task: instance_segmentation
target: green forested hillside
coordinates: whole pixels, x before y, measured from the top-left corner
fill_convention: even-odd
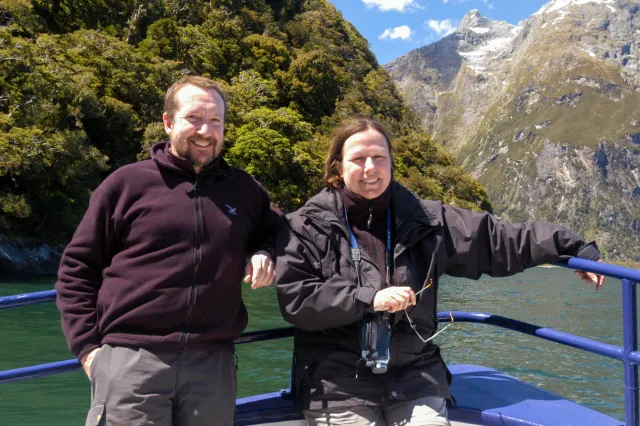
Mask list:
[[[453,158],[432,141],[403,104],[388,74],[379,67],[364,38],[325,0],[58,0],[0,0],[0,235],[34,237],[53,243],[66,243],[82,215],[91,192],[108,173],[124,164],[145,158],[149,145],[166,137],[161,122],[163,95],[170,84],[184,74],[200,74],[224,81],[230,96],[230,112],[226,128],[225,157],[233,164],[249,171],[268,188],[275,204],[287,212],[296,208],[322,186],[321,172],[331,130],[343,118],[362,113],[385,122],[396,137],[396,178],[427,198],[439,198],[454,204],[477,209],[489,207],[485,190],[455,164]]]

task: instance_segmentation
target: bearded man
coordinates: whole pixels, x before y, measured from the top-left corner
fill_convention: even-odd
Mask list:
[[[86,425],[233,425],[236,391],[236,365],[234,361],[234,341],[247,326],[247,312],[241,297],[241,281],[252,282],[252,289],[272,284],[274,277],[273,249],[280,219],[272,208],[266,191],[247,173],[229,166],[221,156],[227,103],[219,83],[203,77],[190,76],[177,81],[166,93],[163,123],[170,140],[151,147],[151,159],[122,167],[111,174],[93,193],[87,210],[61,260],[56,288],[63,329],[70,350],[80,361],[91,382],[92,401]]]

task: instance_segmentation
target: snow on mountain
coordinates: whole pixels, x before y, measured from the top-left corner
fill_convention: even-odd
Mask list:
[[[533,16],[560,11],[568,7],[573,6],[577,6],[584,5],[590,3],[594,3],[606,5],[611,11],[615,12],[616,8],[610,5],[614,5],[617,3],[613,0],[554,0],[544,5],[538,12],[533,14]]]
[[[496,213],[509,220],[544,220],[564,224],[581,234],[596,238],[607,255],[640,261],[640,154],[640,3],[636,0],[552,0],[534,14],[516,25],[487,19],[474,10],[466,14],[455,32],[435,43],[414,50],[384,66],[391,74],[402,96],[421,119],[423,127],[452,152],[465,169],[486,186]]]

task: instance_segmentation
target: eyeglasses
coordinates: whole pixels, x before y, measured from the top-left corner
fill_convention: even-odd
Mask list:
[[[411,327],[423,343],[427,343],[433,339],[439,334],[444,331],[448,328],[453,325],[454,319],[451,312],[449,312],[450,318],[451,319],[450,323],[430,337],[426,339],[421,336],[416,327],[414,322],[410,317],[406,308],[404,312]],[[425,286],[419,291],[415,295],[416,297],[425,290],[429,288],[432,284],[432,280],[430,278],[429,284]]]

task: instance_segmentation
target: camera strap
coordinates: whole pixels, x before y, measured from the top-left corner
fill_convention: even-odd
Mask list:
[[[351,253],[352,258],[355,264],[358,287],[362,286],[361,277],[361,250],[358,244],[354,233],[349,223],[346,205],[344,208],[345,220],[349,234]],[[367,320],[363,319],[365,330],[364,336],[365,340],[364,344],[369,354],[363,358],[367,361],[372,358],[377,349],[377,320]],[[385,287],[391,286],[391,273],[393,260],[392,249],[392,226],[391,211],[389,207],[387,210],[387,221],[386,250]],[[378,320],[385,321],[388,325],[388,314],[385,312]]]

